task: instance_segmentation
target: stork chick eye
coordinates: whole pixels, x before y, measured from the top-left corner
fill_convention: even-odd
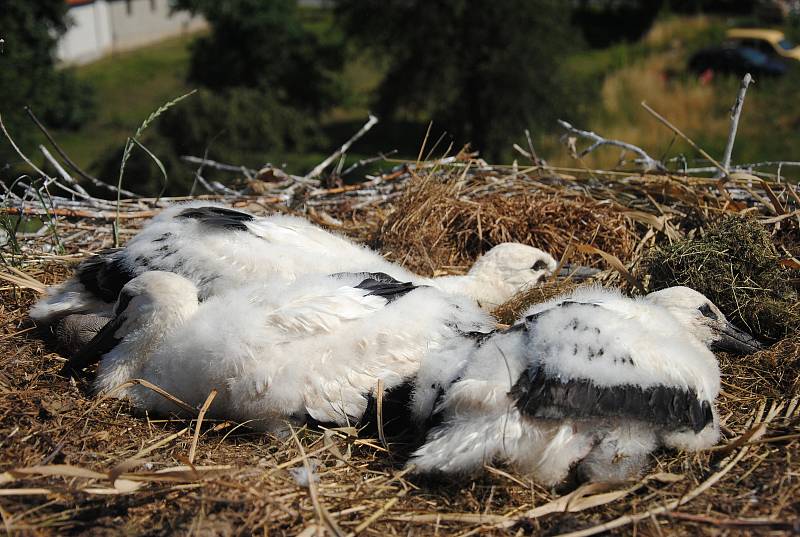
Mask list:
[[[533,270],[542,270],[546,268],[547,268],[547,263],[543,260],[538,260],[533,264],[532,269]]]
[[[718,316],[711,308],[709,304],[704,304],[698,308],[702,315],[714,321],[718,320]]]

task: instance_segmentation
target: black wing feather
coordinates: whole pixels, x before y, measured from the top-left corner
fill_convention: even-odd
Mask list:
[[[106,302],[114,302],[125,284],[136,276],[135,272],[126,265],[122,255],[123,249],[117,248],[103,251],[81,262],[76,269],[76,276],[88,291]]]
[[[245,223],[254,220],[254,216],[250,214],[226,208],[209,206],[210,207],[197,207],[185,209],[178,214],[177,217],[197,220],[206,225],[221,229],[247,231],[247,227]]]
[[[369,291],[366,296],[379,296],[385,298],[390,303],[419,287],[410,282],[401,282],[382,272],[370,272],[348,273],[341,273],[333,274],[334,277],[353,276],[365,278],[354,287]]]
[[[509,393],[516,401],[517,408],[524,414],[536,418],[555,419],[572,418],[576,419],[631,418],[674,429],[691,428],[696,434],[713,421],[712,407],[708,401],[700,400],[694,390],[660,385],[647,388],[626,384],[610,387],[597,386],[591,380],[579,379],[565,381],[548,376],[541,367],[528,369],[520,378]]]

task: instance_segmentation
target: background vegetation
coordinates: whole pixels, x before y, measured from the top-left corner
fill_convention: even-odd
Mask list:
[[[662,127],[639,105],[644,99],[715,156],[722,152],[737,80],[725,76],[702,82],[685,70],[688,57],[698,49],[721,41],[726,27],[738,25],[776,26],[763,18],[757,2],[664,1],[574,2],[571,10],[555,0],[478,2],[339,0],[335,9],[299,9],[293,0],[263,2],[256,0],[180,0],[177,7],[202,13],[210,22],[210,30],[104,59],[73,70],[55,69],[51,54],[57,37],[65,29],[64,2],[8,0],[0,10],[5,46],[0,58],[0,113],[27,154],[38,158],[36,144],[42,140],[22,109],[30,104],[77,163],[104,177],[116,177],[125,140],[149,113],[165,102],[194,88],[201,90],[160,118],[142,140],[164,162],[170,177],[168,194],[186,194],[192,185],[192,170],[179,156],[190,154],[257,168],[269,162],[301,174],[357,129],[371,110],[382,120],[350,153],[349,161],[396,149],[400,157],[415,158],[430,121],[434,121],[432,139],[443,137],[437,152],[469,142],[489,160],[507,162],[520,157],[511,150],[514,142],[526,146],[524,129],[530,129],[537,152],[553,164],[576,165],[561,141],[557,118],[642,146],[654,156],[695,156],[695,152]],[[736,162],[795,158],[798,149],[800,78],[796,69],[784,78],[759,80],[749,93],[734,158]],[[160,189],[160,172],[145,154],[137,150],[128,165],[128,187],[152,195]],[[614,167],[620,154],[608,150],[591,154],[582,165]],[[13,167],[1,179],[12,181],[20,162],[4,140],[0,145],[0,161]],[[797,32],[798,20],[781,23],[789,33]]]

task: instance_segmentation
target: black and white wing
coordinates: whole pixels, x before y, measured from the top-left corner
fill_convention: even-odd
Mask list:
[[[630,302],[624,310],[601,304],[564,301],[548,309],[531,315],[517,328],[528,332],[528,365],[509,392],[521,414],[534,418],[555,419],[595,419],[624,418],[645,422],[667,430],[689,429],[697,433],[713,421],[713,401],[719,389],[719,372],[712,354],[687,338],[680,337],[681,331],[672,318],[657,311],[638,311],[638,303]]]

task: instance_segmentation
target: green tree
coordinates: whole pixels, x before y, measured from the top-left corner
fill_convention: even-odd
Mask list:
[[[194,42],[189,78],[213,90],[235,87],[257,88],[284,105],[318,114],[336,101],[339,96],[335,73],[342,67],[341,47],[335,38],[324,42],[300,23],[296,0],[178,0],[175,5],[179,8],[202,14],[211,25],[211,34]]]
[[[624,41],[637,41],[647,34],[663,6],[665,0],[578,0],[572,21],[580,28],[588,44],[597,48],[606,47],[614,43]]]
[[[196,168],[181,161],[183,155],[207,156],[211,159],[258,168],[264,164],[269,156],[288,151],[305,151],[320,138],[315,123],[309,116],[290,107],[282,106],[256,89],[232,88],[214,92],[204,89],[164,113],[144,135],[141,142],[158,157],[168,174],[165,195],[187,195],[196,179],[190,170]],[[138,193],[156,197],[163,189],[163,176],[145,152],[135,148],[126,166],[126,185]],[[118,174],[123,152],[123,148],[116,148],[94,164],[102,177],[114,177]],[[203,173],[207,179],[225,181],[231,174],[221,174],[207,167]],[[206,193],[202,188],[196,188],[195,193]]]
[[[0,38],[4,40],[0,57],[0,112],[7,127],[17,143],[27,150],[36,135],[36,129],[27,117],[23,107],[28,106],[49,126],[61,128],[76,128],[91,115],[93,107],[92,93],[86,85],[79,82],[69,70],[57,70],[54,52],[58,39],[67,29],[67,3],[62,0],[3,0],[0,4]],[[0,165],[16,164],[19,160],[6,139],[0,140]]]
[[[263,165],[268,157],[292,151],[303,151],[323,140],[318,126],[320,114],[339,99],[338,71],[342,63],[342,49],[336,35],[325,42],[301,23],[295,0],[176,0],[174,7],[203,15],[210,25],[210,33],[193,42],[188,79],[201,87],[201,91],[163,115],[144,137],[144,144],[155,153],[164,165],[169,177],[166,194],[187,194],[194,180],[187,165],[180,160],[181,155],[203,155],[205,151],[211,159],[257,167]],[[127,166],[128,176],[136,180],[129,185],[135,191],[154,195],[161,190],[161,173],[143,152],[134,151]],[[94,164],[105,175],[113,175],[121,157],[121,150],[114,150]],[[207,168],[204,173],[214,179],[215,171]]]
[[[580,39],[570,25],[571,9],[558,0],[496,0],[489,2],[468,0],[338,0],[337,13],[349,34],[385,58],[389,65],[387,75],[378,89],[377,111],[383,114],[410,113],[421,119],[431,118],[462,140],[467,140],[490,157],[497,158],[506,153],[513,140],[518,140],[526,127],[540,132],[553,129],[553,120],[558,116],[571,117],[577,81],[566,82],[560,66],[566,55],[577,47]]]

